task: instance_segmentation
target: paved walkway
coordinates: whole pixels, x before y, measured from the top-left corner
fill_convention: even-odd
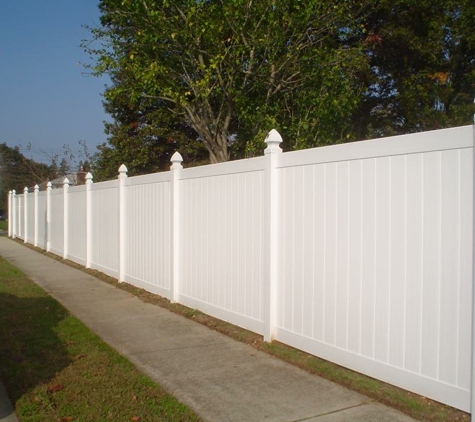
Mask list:
[[[0,254],[27,275],[114,348],[124,355],[144,373],[189,406],[206,421],[287,421],[326,422],[349,421],[412,421],[409,417],[338,385],[313,375],[209,329],[201,325],[157,306],[145,303],[125,292],[86,274],[36,252],[4,237],[0,237]]]
[[[14,411],[11,403],[7,395],[6,391],[2,382],[0,380],[0,422],[17,422],[18,420]]]

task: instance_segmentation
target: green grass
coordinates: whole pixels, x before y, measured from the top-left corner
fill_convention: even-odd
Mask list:
[[[8,221],[0,220],[0,230],[8,230]]]
[[[5,384],[21,422],[53,421],[199,421],[198,417],[190,410],[141,373],[126,359],[111,348],[82,324],[79,320],[70,315],[61,305],[23,275],[19,270],[0,258],[0,377]]]

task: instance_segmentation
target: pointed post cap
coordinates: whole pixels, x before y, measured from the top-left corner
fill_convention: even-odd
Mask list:
[[[35,192],[36,191],[40,191],[38,190],[40,189],[38,184],[37,183],[34,187]]]
[[[16,190],[14,190],[16,189],[12,190],[12,194],[15,195],[16,195]]]
[[[171,169],[181,169],[183,168],[181,163],[183,162],[183,159],[181,155],[177,150],[172,156],[171,159],[172,164]]]
[[[23,191],[24,193],[28,193],[28,187],[24,187]]]
[[[119,167],[118,172],[119,174],[118,179],[124,181],[127,177],[127,171],[128,171],[127,167],[123,164]]]
[[[47,190],[51,190],[52,188],[52,183],[49,181],[47,184]]]
[[[68,178],[66,176],[63,181],[63,186],[67,186],[65,185],[69,186],[70,184],[70,182]]]
[[[93,176],[92,175],[89,171],[86,175],[85,180],[86,178],[86,183],[92,183]]]
[[[280,148],[279,144],[283,141],[281,136],[277,130],[273,129],[268,133],[268,134],[265,140],[267,147],[264,152],[267,156],[267,154],[276,153],[281,153],[282,149]]]

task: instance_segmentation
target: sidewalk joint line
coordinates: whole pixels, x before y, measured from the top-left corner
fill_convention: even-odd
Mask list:
[[[370,404],[374,403],[374,401],[367,401],[369,402],[365,402],[355,405],[332,411],[326,413],[315,415],[301,419],[295,420],[290,422],[302,422],[310,420],[316,418],[318,418],[336,413],[337,413],[351,409],[361,407]]]

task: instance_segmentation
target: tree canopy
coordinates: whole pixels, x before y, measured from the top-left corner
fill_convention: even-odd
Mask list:
[[[410,0],[357,1],[295,0],[100,0],[101,28],[91,28],[93,40],[85,46],[93,58],[92,71],[95,75],[110,74],[112,83],[105,91],[105,107],[115,121],[106,126],[110,144],[101,146],[96,171],[123,161],[137,173],[156,170],[166,165],[172,152],[177,148],[192,160],[201,161],[206,150],[212,163],[261,153],[264,135],[273,127],[282,133],[287,150],[465,124],[471,120],[475,90],[475,41],[471,25],[475,17],[475,7],[470,0],[422,0],[416,3]]]
[[[252,140],[261,138],[274,125],[285,133],[291,147],[333,142],[337,138],[344,138],[350,114],[355,107],[360,87],[355,84],[354,73],[367,65],[360,51],[347,43],[349,36],[360,29],[357,17],[363,9],[350,2],[284,0],[280,1],[225,0],[211,1],[181,0],[148,0],[138,1],[102,0],[100,4],[102,28],[92,29],[94,37],[102,42],[103,48],[89,46],[89,51],[97,60],[93,69],[96,74],[110,73],[113,83],[105,92],[106,107],[126,98],[129,104],[140,107],[141,112],[151,107],[158,113],[147,122],[166,132],[172,120],[181,124],[188,139],[201,142],[208,151],[211,162],[227,161],[232,154],[252,153]]]
[[[370,71],[363,75],[362,81],[365,87],[365,92],[354,115],[354,137],[359,139],[437,129],[471,123],[474,111],[473,102],[475,95],[475,36],[473,30],[473,23],[475,19],[475,3],[470,0],[421,0],[417,2],[410,0],[383,1],[367,18],[365,23],[366,33],[362,39],[355,42],[363,44]]]

